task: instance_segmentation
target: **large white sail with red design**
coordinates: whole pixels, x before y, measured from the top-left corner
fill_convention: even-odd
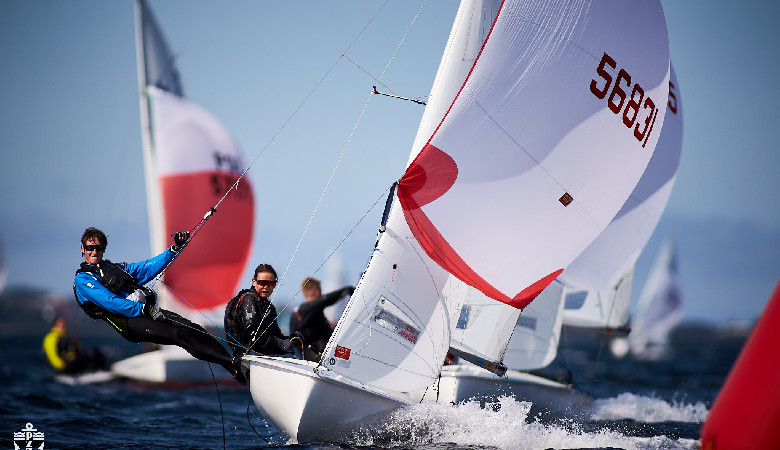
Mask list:
[[[334,371],[349,378],[387,389],[414,389],[428,384],[438,375],[449,340],[447,324],[460,301],[443,294],[446,278],[453,276],[494,299],[519,308],[524,307],[593,241],[613,218],[638,181],[651,156],[661,130],[668,93],[669,57],[665,20],[658,2],[552,2],[544,9],[535,2],[504,1],[478,56],[463,79],[450,78],[457,88],[436,82],[404,176],[400,179],[397,197],[376,251],[323,357]],[[437,78],[462,57],[449,46],[458,40],[456,25]],[[457,94],[450,98],[436,95],[438,91]],[[445,114],[437,123],[428,114]],[[464,2],[460,10],[470,10],[473,2]]]
[[[212,114],[185,98],[175,59],[148,7],[142,0],[137,4],[138,32],[138,60],[145,166],[152,251],[155,255],[171,244],[171,235],[177,231],[192,229],[212,207],[216,205],[246,168],[238,145],[224,127]],[[243,177],[238,186],[220,203],[216,212],[166,272],[163,279],[164,285],[157,288],[164,306],[198,322],[204,321],[200,313],[211,313],[220,323],[225,302],[234,295],[249,257],[253,231],[254,203],[251,185],[247,177]]]
[[[413,159],[399,185],[399,195],[409,227],[427,254],[453,275],[498,300],[522,308],[564,269],[612,220],[644,171],[660,134],[668,91],[669,70],[668,43],[663,12],[659,3],[624,4],[620,2],[550,2],[545,6],[505,2],[501,10],[512,11],[512,20],[500,12],[474,67],[434,133],[417,141]]]

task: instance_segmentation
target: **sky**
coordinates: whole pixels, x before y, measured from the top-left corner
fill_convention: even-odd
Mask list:
[[[244,150],[256,199],[255,238],[248,270],[260,263],[273,263],[282,278],[275,302],[284,304],[293,296],[302,277],[311,275],[330,280],[335,266],[343,283],[356,283],[375,240],[387,187],[403,173],[423,109],[422,105],[370,95],[373,84],[404,97],[424,97],[429,91],[458,6],[455,0],[300,2],[150,0],[149,4],[176,56],[187,98],[215,114]],[[0,0],[0,197],[3,208],[0,236],[7,271],[7,286],[32,286],[65,296],[71,295],[72,277],[80,261],[79,239],[86,226],[98,226],[110,235],[106,259],[134,262],[151,257],[142,159],[133,1],[86,1]],[[662,1],[685,115],[682,157],[674,189],[659,226],[637,262],[633,293],[636,299],[661,240],[669,236],[677,243],[686,319],[719,323],[757,318],[780,277],[780,189],[777,138],[780,67],[780,5],[770,1]]]

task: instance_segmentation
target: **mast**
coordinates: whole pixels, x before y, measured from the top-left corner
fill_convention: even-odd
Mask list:
[[[161,252],[165,246],[165,241],[163,235],[163,216],[159,188],[156,178],[153,141],[153,131],[151,126],[149,102],[147,95],[147,88],[144,34],[145,7],[144,0],[136,0],[135,4],[136,22],[136,44],[138,83],[138,93],[139,99],[144,168],[151,254],[154,255]]]

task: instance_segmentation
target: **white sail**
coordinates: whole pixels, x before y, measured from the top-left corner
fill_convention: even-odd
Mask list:
[[[666,345],[669,333],[680,321],[683,313],[682,304],[682,295],[679,283],[675,248],[672,240],[666,240],[659,251],[640,296],[636,312],[631,322],[631,332],[629,336],[629,344],[632,354],[639,356],[647,355],[653,357],[648,351],[650,347],[656,347],[661,349]]]
[[[657,3],[640,3],[626,10],[622,3],[554,4],[547,8],[512,0],[504,3],[476,61],[431,137],[417,137],[412,160],[398,187],[399,204],[394,205],[387,228],[360,284],[322,359],[343,376],[386,389],[417,388],[436,377],[449,340],[448,323],[456,303],[442,296],[443,282],[451,274],[492,298],[517,307],[524,307],[545,287],[599,234],[625,201],[647,165],[660,132],[651,132],[655,119],[660,127],[666,108],[654,108],[668,93],[668,45],[663,11]],[[615,86],[627,78],[627,66],[635,75],[634,90],[648,100],[640,105],[636,117],[613,113],[606,95],[599,97],[599,92],[608,91],[613,78],[604,71],[618,59],[622,69],[615,68]],[[552,120],[540,118],[539,111],[549,110],[551,98],[565,99],[572,104]],[[402,339],[387,332],[401,326],[416,330],[414,340]],[[621,13],[646,16],[640,27],[623,20]],[[620,118],[644,119],[648,127],[630,127]],[[428,107],[441,112],[440,102],[449,100],[433,95]],[[376,315],[392,314],[397,323],[381,324]],[[443,67],[459,55],[445,52]],[[415,382],[398,378],[398,372],[408,373]],[[426,121],[418,134],[426,135],[431,126]],[[629,31],[636,41],[622,38]],[[397,355],[388,346],[399,347]]]
[[[506,367],[516,370],[532,370],[547,367],[556,357],[561,334],[563,303],[562,301],[563,289],[559,283],[553,282],[525,309],[517,321],[514,331],[508,345],[503,361]]]
[[[564,299],[563,321],[566,326],[595,329],[614,330],[627,327],[633,285],[634,267],[632,266],[612,287],[598,290],[587,290],[570,287],[563,285]]]
[[[588,5],[576,3],[539,8],[537,4],[504,3],[502,9],[512,14],[500,13],[468,78],[437,129],[411,163],[398,189],[409,225],[423,249],[447,271],[495,299],[523,308],[606,227],[625,201],[647,165],[658,138],[665,108],[657,108],[668,95],[668,46],[661,4],[643,2],[627,8],[623,3],[599,2]],[[632,78],[634,100],[619,101],[607,92]],[[539,113],[550,110],[554,98],[567,102],[552,118]],[[624,18],[621,13],[644,17],[638,24]],[[605,68],[614,66],[614,82]]]
[[[667,105],[667,113],[658,143],[652,158],[634,190],[615,218],[604,231],[558,278],[566,286],[566,298],[563,324],[580,327],[613,329],[627,325],[631,297],[634,266],[639,255],[655,229],[669,199],[676,176],[682,148],[683,118],[682,100],[678,81],[672,66]]]

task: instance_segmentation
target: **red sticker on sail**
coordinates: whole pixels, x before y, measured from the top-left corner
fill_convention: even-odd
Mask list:
[[[346,360],[349,360],[351,351],[349,348],[344,347],[340,346],[336,346],[336,348],[334,354],[335,357]]]

